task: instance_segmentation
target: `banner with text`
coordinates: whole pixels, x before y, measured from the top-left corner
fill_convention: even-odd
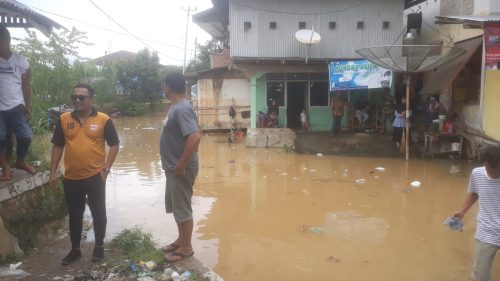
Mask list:
[[[380,67],[366,60],[360,60],[342,61],[331,61],[329,65],[329,69],[330,91],[357,89],[390,88],[392,83],[392,71]]]
[[[485,58],[485,64],[486,70],[500,70],[500,24],[486,24],[485,27],[485,49],[486,53]]]

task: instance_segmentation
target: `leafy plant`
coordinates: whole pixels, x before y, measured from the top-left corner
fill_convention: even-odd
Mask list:
[[[291,153],[295,151],[295,147],[293,143],[289,144],[284,144],[283,147],[283,151],[286,153]]]
[[[160,249],[156,249],[150,233],[144,233],[140,228],[136,227],[131,229],[125,229],[115,237],[112,241],[112,245],[125,252],[130,259],[134,261],[147,261],[154,260],[157,264],[164,262],[164,258],[163,253]]]

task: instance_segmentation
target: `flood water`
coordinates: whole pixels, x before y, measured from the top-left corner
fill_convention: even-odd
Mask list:
[[[226,280],[283,280],[327,280],[376,281],[399,280],[413,281],[428,280],[469,280],[473,256],[476,206],[466,216],[464,232],[455,232],[443,225],[444,219],[461,206],[466,192],[469,172],[473,167],[466,162],[455,162],[439,160],[413,160],[408,163],[401,159],[351,158],[286,153],[279,149],[260,149],[248,148],[243,144],[227,144],[225,136],[204,135],[200,147],[200,172],[196,181],[193,202],[195,226],[193,242],[196,257]],[[122,146],[107,185],[108,239],[124,228],[139,226],[153,235],[160,246],[176,238],[176,227],[172,215],[166,215],[164,209],[164,194],[165,178],[160,164],[158,142],[163,114],[144,117],[115,119]],[[500,279],[500,263],[498,258],[494,266],[493,276]],[[421,188],[412,188],[409,183],[416,180],[421,181]],[[451,164],[457,165],[461,172],[450,174]],[[385,167],[385,172],[370,172],[377,167]],[[365,179],[365,184],[356,184],[355,179]]]

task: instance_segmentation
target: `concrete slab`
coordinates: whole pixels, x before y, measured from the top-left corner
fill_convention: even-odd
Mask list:
[[[294,143],[296,136],[295,132],[290,129],[286,128],[249,128],[247,131],[246,140],[246,144],[248,147],[269,148],[282,148],[286,145],[291,147]]]

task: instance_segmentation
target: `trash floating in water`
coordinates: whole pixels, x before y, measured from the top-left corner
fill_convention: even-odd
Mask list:
[[[375,179],[379,179],[379,177],[378,176],[374,176]]]
[[[309,192],[307,189],[302,189],[301,191],[305,194],[307,194],[308,196]]]
[[[381,172],[383,172],[387,170],[383,167],[376,167],[375,170]]]
[[[367,181],[363,178],[361,179],[357,179],[356,178],[355,183],[359,185],[367,183],[365,182]]]
[[[298,180],[298,177],[293,177],[294,180]]]
[[[228,163],[235,163],[235,160],[229,160]]]
[[[285,172],[280,175],[284,176],[287,176],[287,173]]]
[[[327,259],[328,263],[329,262],[337,263],[341,261],[341,259],[337,257],[332,255],[333,256],[329,256]]]
[[[461,170],[459,166],[455,165],[451,165],[449,172],[451,174],[457,174],[461,172]]]
[[[327,232],[326,229],[319,227],[313,227],[309,228],[310,231],[317,234],[322,234]]]
[[[316,172],[316,170],[312,169],[311,168],[310,172]]]
[[[324,155],[321,153],[317,153],[318,158],[319,157],[322,157]]]
[[[462,232],[464,223],[463,222],[460,218],[452,216],[445,218],[444,224],[449,226],[449,228],[453,230]]]
[[[343,171],[347,173],[347,172],[350,170],[346,169]]]
[[[422,185],[420,181],[414,181],[410,183],[411,187],[416,188],[422,187],[420,186]]]

